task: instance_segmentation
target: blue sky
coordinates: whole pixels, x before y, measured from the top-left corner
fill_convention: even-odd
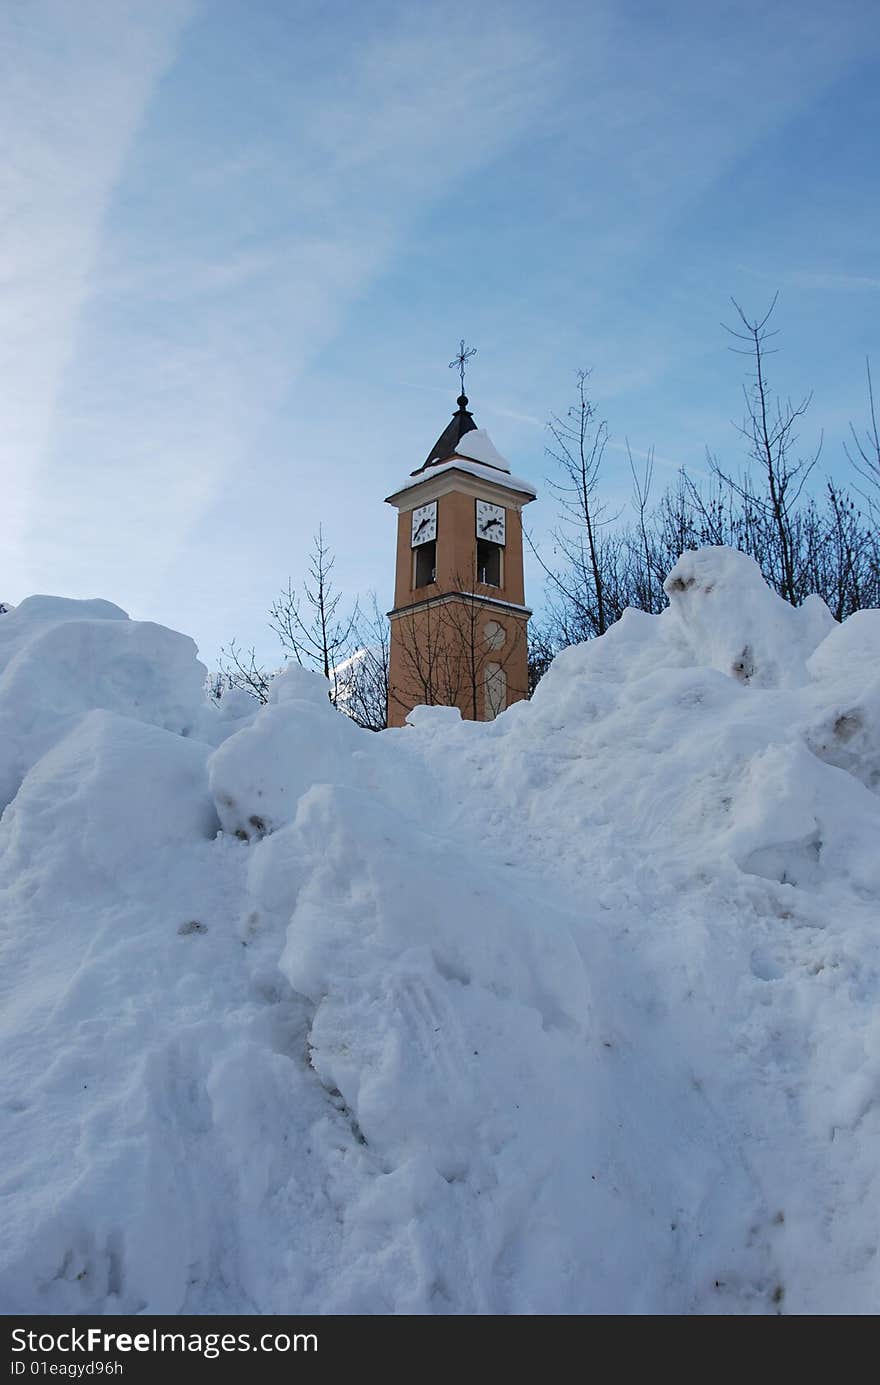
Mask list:
[[[5,390],[0,449],[0,596],[16,602],[33,590],[105,598],[194,635],[208,664],[229,637],[271,653],[265,613],[275,593],[303,569],[312,531],[323,521],[344,590],[391,596],[394,516],[382,499],[422,458],[453,410],[458,381],[446,367],[462,334],[479,348],[467,384],[474,412],[516,471],[542,483],[547,415],[567,407],[577,367],[592,367],[595,399],[610,428],[608,497],[628,495],[624,438],[637,453],[655,446],[660,482],[681,464],[701,471],[707,446],[735,465],[742,362],[726,349],[730,294],[756,314],[780,290],[773,381],[785,393],[815,392],[804,445],[825,428],[824,464],[838,469],[848,421],[864,415],[864,356],[880,361],[880,184],[876,172],[880,103],[880,8],[871,0],[711,3],[407,3],[298,3],[294,0],[12,0],[0,12],[0,369]],[[553,506],[544,497],[529,512],[538,534],[550,528]],[[532,570],[529,598],[540,601],[540,577]]]

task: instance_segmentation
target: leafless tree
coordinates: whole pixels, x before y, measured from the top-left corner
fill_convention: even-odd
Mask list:
[[[627,593],[627,603],[651,613],[658,613],[666,604],[663,582],[666,575],[662,550],[652,529],[652,518],[649,504],[653,482],[654,464],[653,447],[646,455],[643,468],[638,470],[627,438],[626,447],[633,486],[631,504],[635,517],[634,526],[623,546],[628,555],[628,573],[623,585]]]
[[[831,479],[826,479],[824,511],[812,500],[802,516],[802,542],[807,555],[809,574],[807,585],[822,595],[837,620],[843,620],[854,611],[880,603],[880,568],[877,561],[877,532],[865,520],[865,516],[849,493]]]
[[[874,399],[870,363],[870,359],[866,358],[868,409],[869,420],[861,437],[850,422],[851,444],[843,444],[846,456],[868,491],[863,493],[875,522],[880,524],[880,433]]]
[[[880,602],[880,434],[868,364],[868,424],[861,433],[852,427],[846,454],[861,484],[854,493],[833,477],[816,494],[811,491],[822,443],[802,455],[797,433],[811,401],[808,394],[796,405],[772,394],[765,366],[774,334],[769,325],[776,298],[762,318],[750,319],[735,302],[740,326],[733,332],[737,345],[752,360],[753,372],[745,387],[746,417],[737,430],[747,441],[748,465],[737,475],[709,455],[709,480],[697,480],[684,471],[652,504],[652,453],[638,469],[627,444],[633,484],[631,520],[604,526],[597,461],[601,461],[602,438],[597,453],[584,446],[584,485],[578,486],[579,424],[588,409],[582,393],[569,415],[568,453],[557,445],[551,453],[561,465],[567,504],[553,538],[555,562],[542,561],[547,577],[546,604],[532,676],[532,686],[546,664],[546,652],[595,636],[630,604],[655,614],[667,604],[661,582],[684,550],[719,544],[740,549],[756,559],[767,581],[788,601],[797,606],[812,591],[822,596],[837,619]],[[584,498],[591,511],[589,528],[581,515]]]
[[[581,369],[576,372],[575,400],[564,416],[552,416],[547,426],[553,440],[546,452],[557,464],[559,477],[548,477],[548,485],[560,504],[560,519],[552,534],[555,553],[563,561],[553,564],[547,562],[530,538],[526,538],[547,576],[549,588],[556,589],[557,609],[574,613],[588,634],[602,635],[617,614],[607,578],[609,548],[602,531],[618,516],[609,516],[597,493],[603,459],[609,438],[607,423],[597,419],[595,406],[588,394],[589,371]]]
[[[367,612],[361,616],[356,633],[356,648],[354,653],[335,669],[337,692],[336,705],[362,727],[376,732],[387,726],[388,685],[390,632],[387,617],[380,609],[375,593],[370,592]]]
[[[332,574],[335,561],[319,525],[308,561],[308,574],[298,589],[290,578],[285,589],[270,607],[269,624],[280,640],[282,660],[294,659],[303,666],[315,670],[328,680],[330,700],[335,704],[344,690],[351,707],[340,708],[357,719],[354,708],[367,705],[366,668],[374,675],[376,654],[371,652],[364,668],[359,670],[357,677],[348,665],[358,646],[359,609],[357,602],[346,615],[341,613],[342,595],[334,586]],[[244,652],[234,640],[220,652],[219,671],[210,686],[211,695],[218,699],[226,688],[242,688],[262,703],[267,702],[271,680],[279,670],[268,670],[257,662],[254,648]],[[344,670],[345,688],[340,686],[339,669]],[[381,642],[381,626],[375,621],[375,632]]]
[[[292,656],[302,665],[322,673],[330,685],[330,701],[336,702],[338,690],[335,670],[351,655],[358,618],[357,603],[348,614],[340,614],[342,595],[334,586],[332,575],[335,559],[324,539],[322,527],[318,527],[309,558],[309,576],[303,581],[301,591],[296,589],[290,579],[285,590],[270,608],[270,625],[279,638],[286,657]]]
[[[552,632],[542,623],[529,628],[528,651],[528,696],[532,696],[538,684],[548,670],[556,652]]]
[[[229,645],[220,650],[219,673],[209,680],[209,695],[219,702],[226,688],[236,688],[246,691],[262,704],[268,701],[269,687],[274,674],[257,664],[254,648],[244,652],[233,639]]]
[[[724,470],[714,457],[710,459],[713,471],[723,483],[737,494],[744,505],[762,514],[770,530],[766,561],[775,569],[767,573],[784,599],[797,606],[807,593],[803,589],[804,565],[798,531],[798,505],[806,484],[817,463],[822,445],[821,435],[815,450],[806,456],[796,455],[799,422],[808,412],[812,397],[809,393],[796,405],[773,394],[767,378],[766,358],[774,349],[766,344],[778,334],[768,327],[777,303],[777,294],[762,318],[749,319],[736,300],[732,300],[742,328],[725,328],[740,345],[731,349],[752,359],[754,369],[751,383],[742,387],[747,410],[743,423],[737,427],[747,444],[749,458],[758,466],[763,489],[753,489],[750,479],[740,480]]]

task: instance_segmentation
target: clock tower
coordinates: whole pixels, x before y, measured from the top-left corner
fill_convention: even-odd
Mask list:
[[[398,510],[396,577],[390,644],[388,726],[401,727],[412,708],[420,704],[457,706],[465,719],[490,720],[511,703],[528,696],[527,623],[531,613],[525,604],[521,511],[537,494],[529,483],[513,476],[484,429],[477,428],[462,390],[456,412],[423,463],[386,501]]]

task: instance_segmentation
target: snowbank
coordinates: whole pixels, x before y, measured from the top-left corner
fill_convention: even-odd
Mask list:
[[[210,783],[223,829],[245,841],[275,830],[293,818],[300,797],[315,782],[334,777],[362,742],[354,723],[335,712],[329,701],[327,680],[294,664],[271,681],[268,704],[254,720],[223,743],[211,760]]]
[[[684,554],[664,582],[673,618],[694,659],[754,687],[795,686],[807,681],[806,660],[830,632],[836,622],[819,596],[811,596],[796,611],[766,587],[757,564],[742,552],[712,547]]]
[[[0,762],[7,805],[0,821],[0,1029],[6,1059],[0,1081],[4,1224],[0,1245],[0,1306],[7,1312],[685,1313],[875,1312],[879,1292],[875,1209],[880,1191],[880,1060],[878,920],[880,889],[880,612],[862,612],[839,627],[816,598],[796,612],[778,600],[744,556],[715,548],[685,555],[667,579],[670,608],[657,618],[630,610],[603,638],[560,654],[534,696],[483,727],[447,709],[417,709],[406,728],[373,736],[331,709],[323,681],[294,668],[274,680],[269,705],[227,718],[205,700],[192,643],[103,604],[27,600],[0,621]]]
[[[98,707],[184,735],[191,733],[204,713],[204,667],[197,661],[195,644],[188,638],[154,624],[129,621],[124,611],[106,601],[76,601],[43,596],[28,598],[0,621],[0,811],[11,801],[28,769],[90,711]]]

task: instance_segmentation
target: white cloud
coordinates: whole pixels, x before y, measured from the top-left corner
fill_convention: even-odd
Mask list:
[[[187,3],[42,2],[0,20],[5,47],[26,79],[0,86],[6,246],[0,367],[15,404],[0,441],[6,473],[0,544],[18,554],[18,571],[3,586],[16,601],[33,583],[79,594],[106,593],[142,614],[250,638],[279,574],[335,495],[326,478],[346,470],[347,512],[337,505],[340,527],[357,524],[358,581],[387,543],[369,419],[388,403],[387,376],[424,381],[435,349],[441,377],[461,329],[481,347],[475,402],[480,420],[537,455],[536,428],[559,397],[560,371],[595,358],[599,396],[621,407],[646,398],[682,352],[691,324],[667,304],[664,316],[628,282],[645,246],[678,254],[689,211],[746,152],[820,92],[865,44],[854,10],[820,20],[791,5],[683,6],[669,14],[626,2],[547,7],[530,0],[487,3],[460,16],[438,2],[394,7],[204,4],[186,31]],[[426,290],[418,309],[374,292],[376,314],[335,379],[320,363],[400,252],[417,256],[436,223],[478,232],[496,216],[498,280],[462,296],[456,284],[431,285],[431,249],[422,256]],[[416,462],[442,424],[443,409],[408,409]],[[508,251],[497,207],[515,234],[520,211],[531,236]],[[518,141],[532,170],[529,206],[519,197]],[[273,546],[272,574],[252,575],[262,547]],[[675,418],[662,448],[674,456],[680,424]],[[544,158],[549,172],[543,184],[533,170]]]
[[[150,130],[132,147],[100,253],[64,389],[48,409],[52,427],[31,439],[28,455],[49,458],[31,512],[28,540],[36,568],[55,584],[91,590],[98,574],[119,568],[118,599],[143,607],[216,497],[259,474],[261,433],[277,414],[291,385],[334,337],[349,307],[387,264],[417,217],[516,136],[548,91],[553,64],[539,31],[502,6],[474,18],[464,47],[445,10],[401,9],[398,28],[335,49],[333,72],[309,69],[307,48],[257,55],[265,65],[266,123],[259,154],[233,126],[215,165],[207,148],[190,174],[190,144],[162,143]],[[197,23],[180,55],[180,69],[198,90],[204,41]],[[231,107],[251,94],[246,75],[224,95]],[[164,100],[182,102],[173,119],[190,118],[180,83]],[[133,222],[124,215],[127,204],[144,205],[144,214]]]
[[[795,270],[782,270],[775,274],[767,271],[747,271],[775,284],[799,289],[849,293],[862,293],[880,290],[880,276],[842,271],[802,268]]]
[[[0,171],[0,376],[7,401],[0,441],[3,504],[0,514],[0,545],[6,573],[19,588],[26,523],[65,365],[72,351],[78,313],[85,297],[106,207],[127,150],[158,80],[173,57],[176,42],[193,8],[188,0],[163,0],[163,4],[149,7],[121,0],[111,5],[95,0],[34,0],[27,5],[5,6],[0,14]]]

